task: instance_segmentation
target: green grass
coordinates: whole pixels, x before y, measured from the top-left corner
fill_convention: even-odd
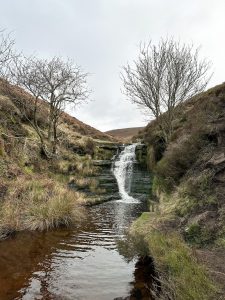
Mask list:
[[[144,214],[132,225],[131,234],[134,236],[140,236],[147,242],[150,255],[153,257],[157,269],[159,273],[162,286],[162,293],[169,295],[172,299],[183,300],[211,300],[217,290],[209,278],[206,269],[202,266],[198,264],[193,254],[191,249],[184,241],[178,233],[170,232],[164,233],[156,228],[155,220],[151,221],[151,214]]]
[[[221,237],[219,238],[215,241],[215,243],[216,245],[222,248],[225,248],[225,237]]]
[[[139,219],[141,221],[139,222],[148,221],[149,220],[150,214],[149,212],[143,212]]]
[[[179,199],[176,209],[176,213],[180,216],[185,216],[189,215],[194,212],[197,212],[203,209],[206,210],[208,207],[217,205],[218,201],[217,196],[214,191],[212,183],[213,174],[211,171],[205,170],[199,174],[195,174],[188,178],[188,177],[181,183],[177,190],[177,195]]]
[[[176,294],[176,299],[181,300],[201,300],[212,299],[215,289],[213,285],[208,277],[205,269],[197,263],[188,247],[177,234],[165,235],[156,231],[154,231],[148,236],[149,248],[152,254],[155,259],[159,269],[162,269],[167,278],[168,283],[172,283],[173,290],[171,292]]]

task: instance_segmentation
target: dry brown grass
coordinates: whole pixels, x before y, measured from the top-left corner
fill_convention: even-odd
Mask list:
[[[80,185],[86,184],[86,177],[94,175],[99,170],[93,165],[92,158],[95,153],[96,143],[100,141],[104,143],[115,141],[112,137],[97,130],[81,122],[75,118],[65,113],[61,116],[61,123],[58,129],[59,137],[58,152],[58,156],[51,159],[47,159],[40,154],[39,140],[37,134],[23,114],[20,106],[22,102],[32,107],[33,97],[23,90],[15,86],[10,85],[0,79],[0,238],[2,233],[23,230],[46,230],[57,227],[62,225],[66,226],[77,222],[81,217],[81,204],[86,204],[86,200],[82,194],[68,189],[69,178],[72,176],[78,181]],[[40,99],[38,106],[38,122],[44,136],[47,137],[47,126],[48,104]],[[98,189],[98,183],[94,180],[88,180],[89,189],[94,192]],[[32,119],[32,112],[27,111],[28,117]]]
[[[16,231],[28,229],[29,230],[47,230],[62,226],[68,226],[80,220],[82,213],[81,204],[85,202],[83,195],[67,188],[55,181],[42,177],[34,176],[30,177],[21,176],[9,188],[4,198],[5,200],[1,203],[0,216],[0,227],[9,231]]]

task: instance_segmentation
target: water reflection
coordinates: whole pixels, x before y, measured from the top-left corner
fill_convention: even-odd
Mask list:
[[[130,283],[134,281],[133,272],[135,268],[135,262],[127,263],[123,257],[117,252],[116,239],[122,235],[124,230],[134,218],[135,219],[142,211],[146,210],[146,203],[126,203],[113,201],[87,209],[86,214],[86,220],[76,228],[70,229],[61,229],[53,232],[41,233],[21,233],[15,237],[0,243],[0,298],[5,300],[20,299],[26,300],[31,299],[92,299],[105,300],[128,295],[132,287]]]

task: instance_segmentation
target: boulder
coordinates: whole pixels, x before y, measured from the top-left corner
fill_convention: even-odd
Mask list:
[[[213,155],[213,156],[208,162],[209,165],[216,166],[223,164],[225,164],[225,153],[223,152],[219,153],[217,153]]]
[[[190,219],[189,218],[188,225],[195,224],[201,225],[210,224],[212,220],[214,224],[214,221],[216,221],[217,213],[214,211],[206,211],[202,213],[195,216]]]
[[[107,150],[117,151],[118,147],[118,145],[112,144],[105,144],[97,146],[102,149]]]

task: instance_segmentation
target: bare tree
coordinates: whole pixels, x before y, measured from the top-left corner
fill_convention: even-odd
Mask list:
[[[0,30],[0,76],[5,78],[7,74],[7,69],[8,65],[12,59],[12,58],[16,56],[16,54],[14,50],[14,46],[15,42],[10,36],[9,34],[5,34],[4,30]]]
[[[124,67],[121,75],[124,87],[124,92],[131,101],[148,112],[155,117],[162,133],[165,142],[168,143],[173,132],[173,123],[175,116],[175,111],[178,111],[179,104],[195,95],[195,94],[204,90],[211,76],[207,76],[211,64],[205,59],[199,60],[199,48],[196,49],[191,45],[182,44],[172,39],[161,40],[158,45],[154,45],[150,42],[149,44],[140,46],[140,53],[138,58],[133,65],[128,64]]]
[[[86,81],[87,77],[87,74],[81,71],[80,67],[76,66],[68,59],[65,63],[61,58],[55,57],[53,59],[49,60],[34,58],[26,58],[14,61],[14,65],[11,71],[11,76],[12,82],[30,93],[33,97],[33,101],[31,101],[32,118],[30,118],[27,103],[21,103],[23,108],[23,112],[29,120],[40,138],[43,147],[45,145],[44,140],[44,136],[37,121],[37,115],[44,103],[49,102],[46,106],[48,110],[48,141],[52,144],[51,151],[54,155],[57,150],[58,136],[57,129],[60,122],[60,118],[67,104],[74,106],[86,100],[89,94]],[[44,101],[40,101],[41,98]]]
[[[52,143],[53,149],[53,153],[57,152],[56,151],[57,139],[57,128],[59,124],[61,115],[65,109],[66,105],[70,105],[75,106],[78,104],[87,100],[89,93],[87,86],[87,78],[88,74],[82,72],[80,66],[75,66],[71,60],[67,60],[65,63],[61,58],[55,57],[50,60],[37,60],[36,63],[37,69],[40,75],[41,80],[44,82],[43,91],[41,97],[49,103],[49,119],[48,138]]]
[[[42,152],[47,156],[49,156],[47,148],[45,141],[45,136],[43,131],[40,127],[39,116],[43,110],[43,101],[40,100],[44,92],[44,86],[45,82],[42,80],[40,75],[36,67],[36,61],[32,58],[28,58],[20,56],[13,59],[13,63],[10,66],[10,74],[9,81],[14,85],[14,89],[6,82],[4,87],[7,92],[20,110],[23,116],[35,130],[40,140]],[[13,90],[18,87],[15,92]]]

